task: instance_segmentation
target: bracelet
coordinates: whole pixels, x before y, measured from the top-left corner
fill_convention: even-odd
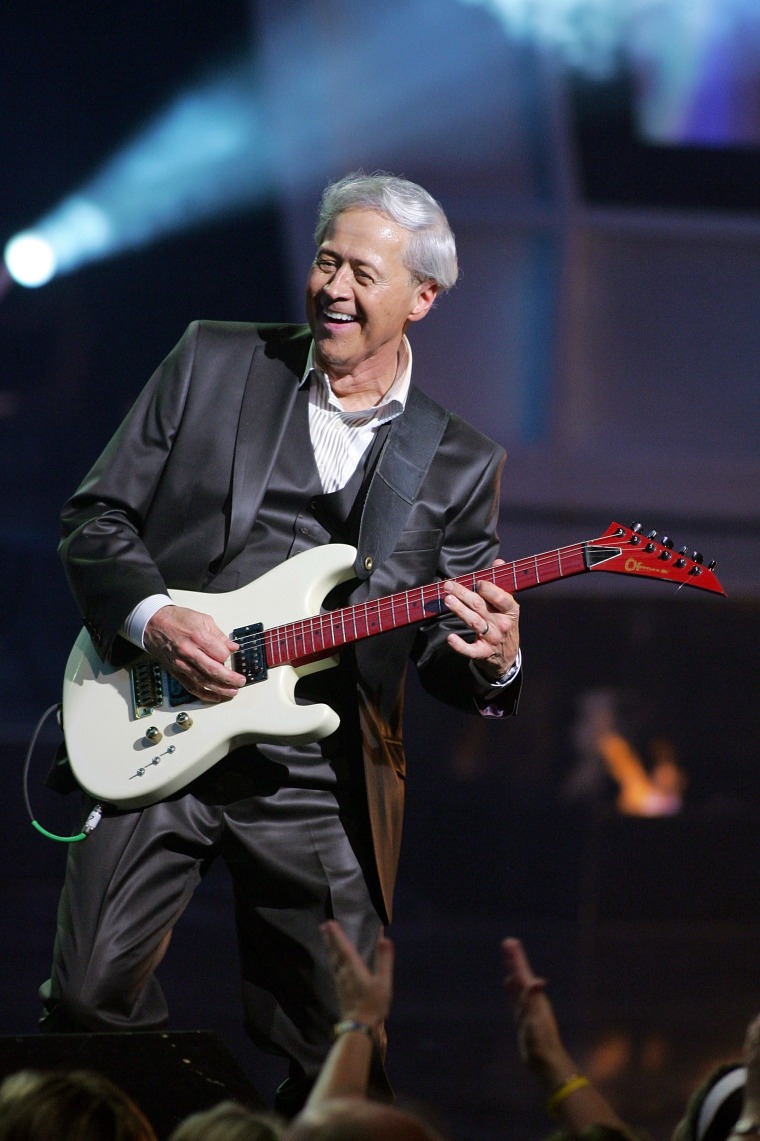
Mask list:
[[[589,1079],[582,1075],[574,1074],[563,1083],[552,1093],[547,1102],[547,1109],[550,1115],[554,1115],[559,1105],[577,1090],[586,1087],[590,1085]]]
[[[335,1038],[337,1038],[344,1034],[357,1031],[363,1033],[369,1037],[374,1039],[374,1033],[372,1027],[365,1023],[356,1020],[346,1019],[335,1024],[333,1030]]]

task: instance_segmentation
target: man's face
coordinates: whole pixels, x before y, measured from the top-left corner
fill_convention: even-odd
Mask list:
[[[367,370],[388,370],[395,359],[401,337],[408,322],[421,319],[432,305],[437,289],[433,282],[414,282],[402,259],[409,234],[384,215],[371,210],[351,209],[340,214],[318,249],[307,280],[306,301],[307,317],[314,336],[318,363],[332,376],[352,375]]]

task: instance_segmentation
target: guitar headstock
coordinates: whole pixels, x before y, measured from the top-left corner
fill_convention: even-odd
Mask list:
[[[636,523],[631,529],[613,521],[602,537],[584,543],[588,570],[601,570],[644,577],[698,588],[724,595],[725,591],[714,573],[715,561],[705,565],[701,554],[695,551],[689,556],[685,546],[676,552],[673,540],[666,536],[658,541],[655,530],[644,535],[641,524]]]

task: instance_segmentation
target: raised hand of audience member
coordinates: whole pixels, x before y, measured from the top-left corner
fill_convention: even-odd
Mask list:
[[[324,923],[321,927],[335,983],[340,1019],[335,1028],[335,1041],[306,1104],[307,1109],[336,1097],[366,1095],[373,1053],[377,1049],[384,1052],[385,1044],[384,1022],[389,1012],[392,1001],[394,949],[392,942],[380,931],[377,940],[374,967],[368,967],[337,921],[332,920]]]
[[[547,1110],[567,1132],[578,1132],[593,1125],[603,1125],[630,1132],[628,1128],[603,1096],[580,1071],[576,1063],[564,1045],[552,1005],[546,993],[546,981],[535,975],[521,942],[511,937],[501,942],[507,974],[505,984],[512,1005],[520,1054],[526,1065],[540,1080],[548,1096]]]

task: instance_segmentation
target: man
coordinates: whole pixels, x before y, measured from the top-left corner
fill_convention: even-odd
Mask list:
[[[440,206],[421,187],[389,175],[350,175],[324,191],[306,294],[308,327],[195,322],[155,374],[110,444],[64,510],[61,557],[99,655],[121,666],[143,646],[204,703],[234,702],[245,680],[229,659],[237,644],[207,614],[171,603],[167,588],[228,592],[311,547],[337,540],[357,546],[356,578],[328,602],[354,603],[484,568],[494,560],[502,449],[423,395],[411,382],[412,354],[404,330],[427,315],[439,291],[452,287],[458,273],[453,237]],[[43,989],[48,1030],[158,1029],[166,1024],[166,1005],[154,975],[176,923],[209,861],[221,854],[233,874],[247,1029],[256,1042],[291,1059],[290,1078],[277,1103],[282,1110],[299,1106],[329,1048],[337,1008],[318,925],[335,917],[366,959],[371,959],[379,923],[388,922],[400,840],[404,769],[401,717],[405,664],[411,656],[427,689],[448,702],[487,716],[513,712],[520,683],[517,606],[510,595],[486,581],[476,593],[451,582],[444,617],[388,631],[344,649],[337,667],[302,677],[298,701],[324,701],[340,715],[340,727],[324,740],[303,745],[285,741],[239,747],[181,792],[142,811],[108,812],[87,841],[72,848],[60,909],[53,975]]]

